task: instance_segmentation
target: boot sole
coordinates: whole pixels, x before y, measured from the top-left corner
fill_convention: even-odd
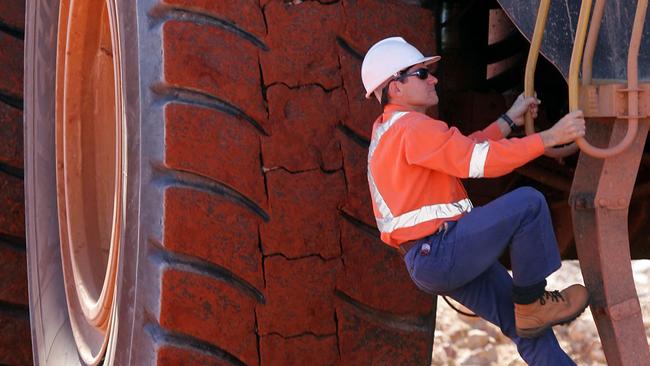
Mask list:
[[[578,312],[571,316],[567,318],[556,321],[557,322],[547,324],[541,327],[524,329],[516,328],[516,332],[519,337],[526,338],[536,338],[542,335],[547,329],[556,325],[568,325],[581,315],[585,311],[589,304],[589,298],[586,303],[582,309]]]

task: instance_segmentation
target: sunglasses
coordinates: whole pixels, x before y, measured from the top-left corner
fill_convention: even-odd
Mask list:
[[[426,80],[427,79],[429,75],[434,75],[426,68],[420,68],[416,70],[409,73],[402,74],[398,76],[398,77],[394,79],[397,80],[401,81],[411,76],[416,76],[420,79],[422,80]]]

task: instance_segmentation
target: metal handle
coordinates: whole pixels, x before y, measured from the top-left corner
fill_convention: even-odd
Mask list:
[[[613,156],[625,150],[634,140],[638,127],[638,56],[640,41],[645,19],[645,13],[647,9],[647,0],[638,0],[628,55],[628,117],[629,123],[625,137],[616,146],[608,148],[599,148],[592,145],[583,137],[576,139],[576,143],[582,151],[591,156],[598,158],[605,158]],[[578,71],[582,58],[585,39],[592,1],[588,0],[582,0],[581,7],[569,71],[569,108],[571,112],[579,109],[579,94]],[[602,8],[604,8],[604,0],[598,0],[595,15],[595,19],[591,23],[599,23],[602,19]],[[591,58],[588,65],[589,72],[587,76],[591,79]],[[593,50],[590,50],[589,58],[593,57]],[[596,39],[597,35],[589,38]]]
[[[541,0],[539,7],[533,34],[531,41],[531,46],[528,55],[525,72],[524,89],[524,97],[532,97],[534,94],[534,78],[537,61],[550,6],[551,0]],[[570,145],[559,147],[548,148],[545,152],[546,156],[557,158],[564,157],[574,153],[578,150],[576,143],[571,143]],[[529,112],[526,112],[524,116],[526,134],[530,135],[535,133],[534,122]]]

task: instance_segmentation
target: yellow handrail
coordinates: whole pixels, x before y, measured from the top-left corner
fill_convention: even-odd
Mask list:
[[[632,144],[635,138],[638,127],[638,56],[648,2],[648,0],[638,0],[629,48],[627,69],[628,77],[628,117],[628,127],[625,137],[616,146],[608,148],[599,148],[589,144],[584,137],[576,139],[576,143],[582,151],[591,156],[598,158],[606,158],[619,154]],[[574,111],[579,109],[579,79],[578,71],[583,53],[584,42],[592,0],[582,0],[581,7],[569,72],[569,110]],[[591,78],[590,69],[588,77]],[[589,56],[593,58],[593,53]]]
[[[530,97],[534,95],[534,79],[536,66],[540,48],[551,2],[550,0],[541,0],[539,7],[526,65],[524,85],[524,97]],[[549,148],[545,151],[545,155],[558,158],[570,155],[577,151],[577,146],[573,143],[563,147],[553,148]],[[532,117],[528,111],[524,116],[526,134],[530,135],[535,133],[534,124]]]

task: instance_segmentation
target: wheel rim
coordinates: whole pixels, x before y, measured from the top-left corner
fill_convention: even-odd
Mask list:
[[[115,293],[123,212],[124,190],[124,116],[122,104],[121,70],[119,52],[119,38],[114,0],[63,0],[60,5],[57,50],[56,117],[57,198],[63,270],[69,316],[78,351],[85,364],[97,364],[103,358],[108,342],[116,306]]]

